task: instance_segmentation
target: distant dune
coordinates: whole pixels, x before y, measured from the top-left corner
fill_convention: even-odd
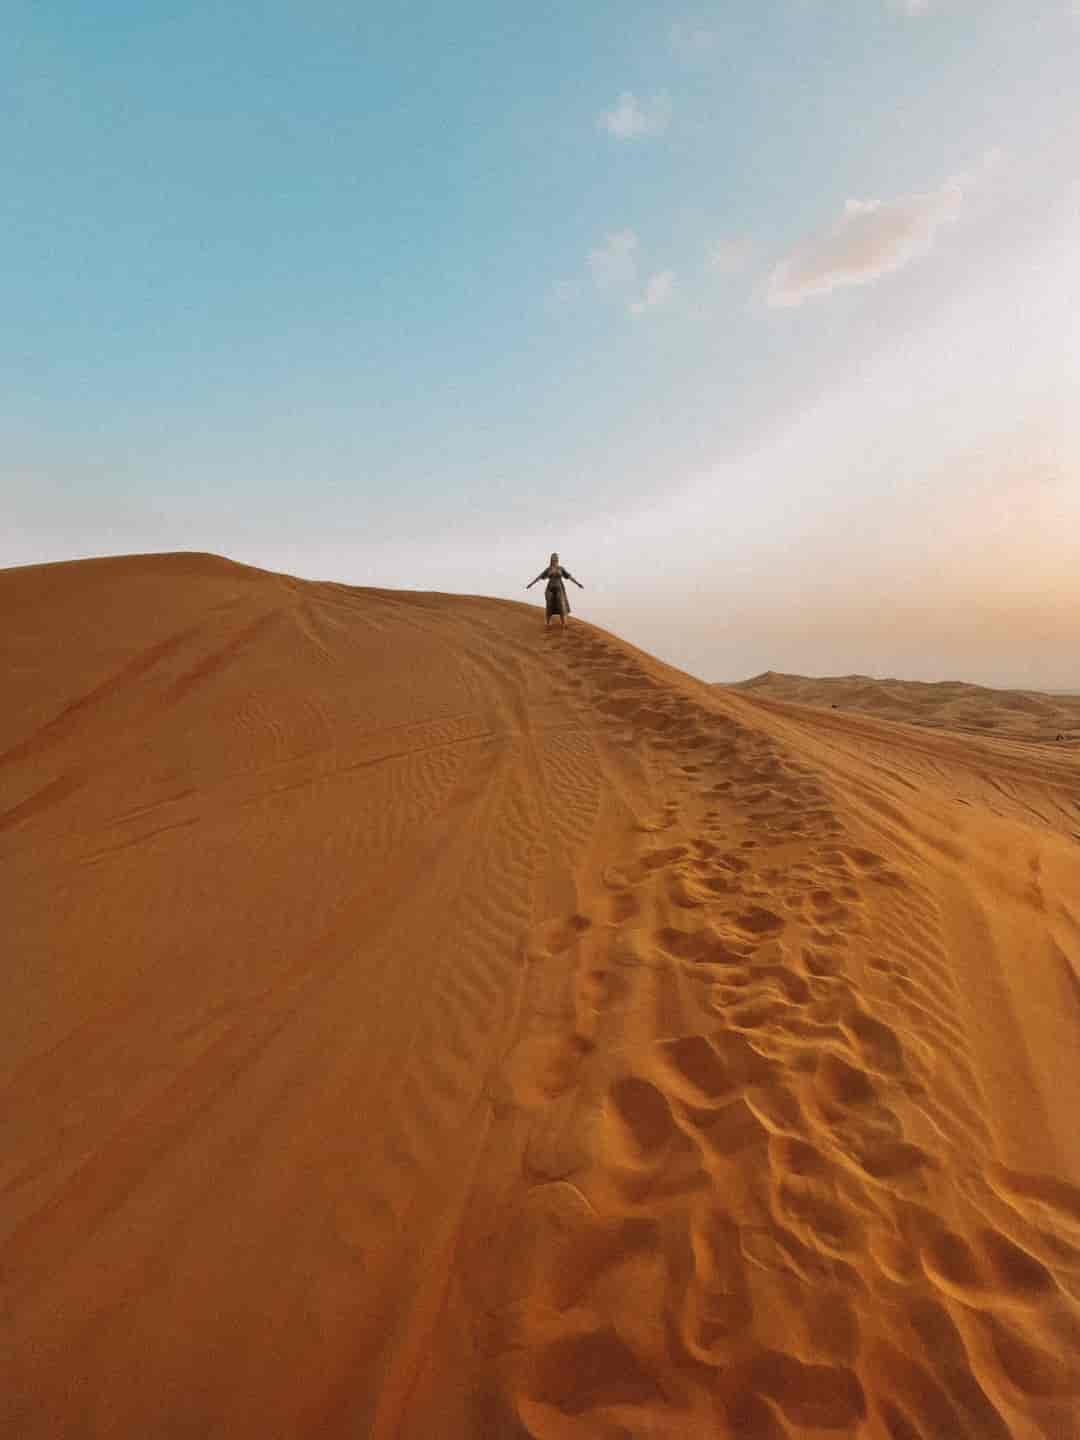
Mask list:
[[[1080,749],[1048,735],[1078,711],[1061,701],[952,687],[762,677],[744,687],[706,686],[586,623],[545,633],[538,605],[304,582],[204,555],[142,556],[0,571],[4,689],[0,718],[0,864],[6,985],[0,1016],[0,1430],[18,1440],[322,1437],[803,1440],[1064,1440],[1077,1434],[1080,1363]]]
[[[746,681],[725,687],[762,699],[856,711],[904,723],[962,731],[999,734],[1032,741],[1057,741],[1059,737],[1080,743],[1080,692],[1049,693],[1019,690],[997,690],[956,681],[930,683],[856,676],[813,678],[769,671]]]

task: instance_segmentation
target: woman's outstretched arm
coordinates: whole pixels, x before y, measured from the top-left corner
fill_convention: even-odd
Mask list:
[[[580,588],[585,588],[582,583],[575,578],[572,574],[564,568],[562,572],[565,578],[569,579]]]
[[[524,588],[529,589],[541,579],[545,578],[547,572],[543,571]]]

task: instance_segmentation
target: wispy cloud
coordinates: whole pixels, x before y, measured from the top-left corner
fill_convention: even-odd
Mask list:
[[[750,241],[745,236],[728,236],[710,247],[706,261],[706,266],[709,270],[723,274],[733,274],[743,269],[750,259],[752,249]]]
[[[662,134],[667,128],[671,118],[671,102],[666,93],[658,93],[642,101],[632,92],[626,91],[620,94],[614,108],[600,116],[598,122],[600,127],[619,140],[635,139]]]
[[[928,13],[931,7],[930,0],[894,0],[895,8],[899,9],[903,14],[910,16],[916,16]]]
[[[674,290],[674,271],[666,270],[653,273],[647,282],[643,296],[639,299],[631,303],[629,307],[632,313],[640,314],[663,305],[671,298]]]
[[[634,285],[637,276],[636,253],[638,241],[635,231],[628,229],[608,234],[605,245],[589,250],[588,262],[594,283],[600,291],[619,291],[628,289]]]
[[[870,283],[930,252],[941,227],[958,219],[969,183],[967,177],[953,177],[936,190],[902,196],[888,201],[849,199],[840,218],[827,233],[812,238],[778,264],[771,275],[767,296],[770,307],[797,306],[813,296],[827,294],[840,287]]]

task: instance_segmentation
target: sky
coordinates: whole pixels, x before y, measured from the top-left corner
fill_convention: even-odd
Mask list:
[[[767,669],[1056,688],[1080,683],[1080,0],[740,0],[692,5],[653,0],[266,1],[225,6],[193,0],[7,0],[0,72],[5,120],[0,218],[0,567],[144,551],[203,550],[317,580],[520,598],[553,549],[588,588],[570,591],[573,611],[706,680],[738,680]]]

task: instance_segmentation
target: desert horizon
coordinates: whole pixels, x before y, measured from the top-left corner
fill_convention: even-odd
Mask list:
[[[205,554],[174,553],[0,570],[7,700],[0,718],[0,854],[9,965],[0,1057],[6,1135],[0,1191],[1,1414],[19,1440],[89,1435],[613,1437],[1064,1437],[1074,1434],[1080,1381],[1080,1075],[1075,1064],[1080,971],[1080,750],[1023,733],[1046,717],[961,685],[987,733],[951,730],[914,686],[907,722],[823,702],[831,683],[806,681],[816,705],[697,680],[578,617],[546,630],[542,604],[306,582]]]
[[[788,699],[820,693],[821,700],[805,699],[798,703],[832,703],[830,695],[856,682],[873,686],[910,686],[919,691],[943,690],[970,691],[977,695],[1013,694],[1070,699],[1080,696],[1080,687],[1069,688],[1051,683],[1039,687],[1017,683],[986,684],[951,675],[929,680],[924,677],[883,671],[874,673],[858,671],[798,674],[767,668],[745,677],[718,679],[687,670],[695,679],[724,688],[754,690],[764,698]],[[0,571],[25,571],[71,565],[96,565],[116,561],[164,559],[174,556],[205,559],[269,574],[280,573],[267,566],[239,560],[215,552],[195,549],[134,552],[128,555],[110,551],[97,555],[79,555],[41,561],[24,561],[0,565]],[[379,591],[398,588],[366,584],[321,576],[290,574],[289,579],[306,584],[331,584],[364,591]],[[466,591],[427,589],[407,592],[435,596],[448,600],[486,597]],[[1067,719],[1073,712],[1068,708],[1062,713]],[[486,598],[509,599],[504,595]]]
[[[0,48],[5,121],[0,422],[0,1440],[1080,1440],[1080,107],[1080,0],[587,0],[527,7],[492,0],[152,5],[129,0],[16,0]]]

